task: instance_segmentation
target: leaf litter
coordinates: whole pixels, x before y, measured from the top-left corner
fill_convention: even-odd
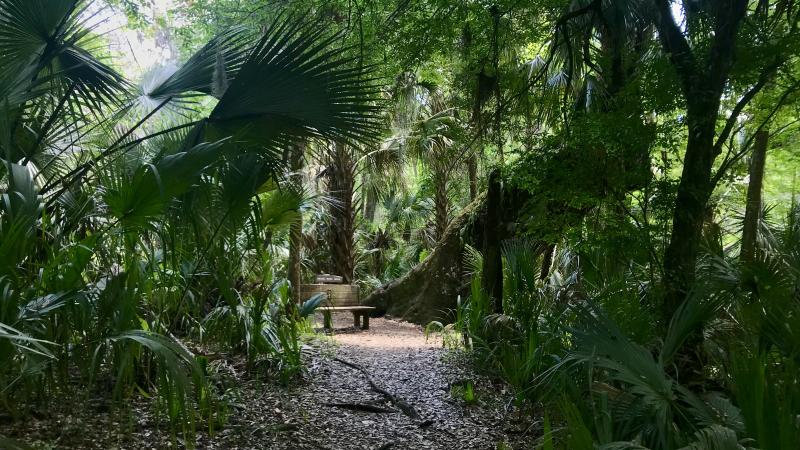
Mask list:
[[[358,330],[344,325],[352,323],[348,314],[336,314],[332,339],[312,339],[304,352],[308,369],[302,380],[288,387],[276,385],[248,375],[241,361],[231,356],[215,363],[216,370],[226,373],[222,387],[228,391],[229,416],[223,428],[210,434],[205,430],[198,430],[194,448],[215,450],[276,449],[523,449],[532,448],[541,431],[539,424],[513,406],[513,397],[505,386],[469,370],[465,355],[443,348],[439,337],[426,338],[419,326],[384,318],[372,319],[371,330]],[[153,413],[152,400],[139,395],[124,408],[114,408],[101,394],[89,400],[70,398],[53,401],[47,409],[35,410],[22,421],[0,416],[0,434],[42,449],[101,449],[106,450],[187,448],[186,444],[172,435],[163,417]],[[475,392],[473,401],[466,402],[452,388],[465,380],[471,381]]]

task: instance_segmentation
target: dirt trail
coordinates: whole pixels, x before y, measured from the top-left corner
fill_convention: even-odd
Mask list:
[[[526,448],[525,426],[511,421],[517,415],[505,410],[510,399],[501,386],[493,386],[486,380],[465,374],[459,363],[442,361],[448,356],[439,339],[426,340],[421,329],[415,325],[382,319],[373,319],[370,331],[342,330],[335,334],[335,357],[360,365],[369,373],[375,384],[411,405],[422,417],[416,420],[399,411],[391,413],[370,413],[323,406],[327,403],[356,403],[392,407],[382,395],[372,390],[363,374],[329,357],[314,358],[311,367],[311,381],[291,400],[285,413],[287,418],[305,418],[301,431],[286,439],[275,439],[275,448],[380,449],[485,449],[504,448]],[[451,386],[466,379],[475,382],[478,402],[467,406],[461,397],[454,396]],[[344,327],[353,322],[348,313],[335,318],[334,326]]]
[[[231,408],[225,428],[211,435],[198,429],[196,448],[213,450],[290,449],[294,450],[313,449],[347,450],[352,449],[532,449],[537,427],[515,421],[518,415],[510,406],[510,396],[503,387],[468,372],[457,357],[443,348],[438,337],[427,341],[419,326],[383,319],[372,319],[370,331],[352,329],[352,315],[345,313],[334,315],[334,337],[313,340],[305,351],[308,372],[303,381],[288,389],[245,377],[241,363],[223,362],[230,374],[223,386]],[[121,418],[105,400],[80,399],[56,403],[25,421],[0,424],[0,434],[18,439],[43,449],[132,449],[168,449],[172,440],[167,428],[154,415],[149,401],[139,400]],[[392,402],[371,387],[364,374],[336,359],[359,365],[368,373],[378,390],[383,389],[418,412],[421,417],[413,418],[401,411],[402,406]],[[468,406],[453,384],[462,384],[469,379],[475,386],[476,402]],[[331,403],[356,404],[373,412],[335,407]]]

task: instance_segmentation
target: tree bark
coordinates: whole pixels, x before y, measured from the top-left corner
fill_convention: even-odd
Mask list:
[[[556,245],[551,243],[546,245],[544,251],[540,274],[540,279],[545,280],[549,276],[553,260]]]
[[[341,143],[334,143],[332,151],[330,152],[327,170],[329,193],[333,200],[329,211],[330,215],[329,243],[331,251],[332,267],[332,272],[343,277],[343,283],[353,283],[355,263],[354,247],[355,219],[356,212],[354,202],[354,198],[356,170],[356,161],[352,149]]]
[[[432,320],[452,320],[452,313],[459,295],[468,295],[469,275],[465,273],[463,263],[464,245],[468,244],[486,251],[483,247],[487,230],[493,231],[493,240],[499,258],[501,241],[513,236],[516,230],[516,222],[525,205],[531,198],[529,191],[505,188],[503,195],[495,195],[504,203],[492,205],[487,200],[487,193],[481,195],[452,219],[442,238],[426,259],[402,277],[386,284],[372,293],[365,299],[365,303],[376,307],[380,310],[416,323],[424,324]],[[502,271],[499,267],[493,276],[500,280],[499,291],[502,297]],[[495,186],[499,189],[501,185],[496,178]],[[484,256],[484,268],[487,261]]]
[[[748,4],[747,0],[734,0],[706,4],[715,9],[713,25],[714,33],[710,41],[710,51],[696,54],[672,14],[671,3],[667,0],[654,0],[654,6],[658,13],[656,24],[660,41],[677,73],[687,106],[686,119],[688,134],[684,163],[673,212],[673,220],[670,241],[664,256],[664,298],[662,306],[662,323],[668,324],[674,312],[685,299],[695,280],[696,263],[707,204],[714,187],[712,176],[713,163],[719,151],[715,145],[716,127],[722,95],[732,67],[736,38]]]
[[[369,187],[366,182],[362,181],[365,186],[363,190],[367,193],[365,196],[366,200],[364,204],[364,219],[370,223],[374,221],[377,205],[378,199],[378,195],[375,190]]]
[[[740,258],[740,262],[744,264],[750,263],[755,259],[757,238],[762,209],[762,190],[765,164],[769,138],[769,132],[763,129],[758,131],[755,137],[753,152],[750,163],[746,205],[743,225]]]
[[[467,162],[469,185],[470,197],[470,201],[474,201],[478,196],[478,191],[477,174],[478,164],[476,156],[473,153],[469,158]]]
[[[434,185],[434,223],[435,241],[437,242],[443,237],[449,222],[449,199],[447,189],[447,181],[449,177],[441,171],[436,171],[439,173],[434,173],[433,179]]]
[[[677,196],[673,212],[673,220],[670,241],[664,255],[664,283],[665,293],[662,309],[662,319],[664,324],[668,324],[673,314],[685,299],[695,280],[695,273],[697,258],[707,206],[713,187],[711,181],[713,162],[715,158],[713,143],[718,104],[716,108],[709,108],[703,113],[696,112],[703,119],[699,123],[689,124],[689,134],[680,182],[678,187]]]
[[[482,286],[484,291],[491,300],[495,313],[502,313],[503,283],[502,251],[501,249],[503,234],[501,230],[503,213],[502,209],[502,187],[500,183],[500,176],[498,171],[493,171],[489,177],[485,215],[483,219],[483,239],[481,246],[483,257]]]
[[[450,312],[456,307],[458,295],[464,292],[465,280],[463,265],[463,255],[465,240],[469,238],[468,233],[464,233],[474,219],[477,210],[484,205],[483,198],[479,197],[467,207],[452,221],[439,242],[426,259],[401,277],[388,283],[374,291],[363,300],[365,304],[377,307],[379,311],[403,318],[414,323],[425,324],[432,320],[447,320]]]
[[[305,299],[300,298],[301,268],[301,250],[303,238],[302,234],[303,222],[302,215],[299,215],[296,221],[290,224],[289,241],[288,277],[292,288],[292,298],[297,304]],[[292,178],[294,183],[301,185],[303,181],[302,176],[304,144],[298,144],[292,148],[290,158],[290,167],[292,171]]]

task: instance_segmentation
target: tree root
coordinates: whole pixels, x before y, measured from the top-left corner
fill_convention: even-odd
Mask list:
[[[410,418],[416,421],[420,421],[422,418],[413,406],[402,399],[376,385],[366,370],[358,364],[336,357],[335,356],[334,360],[354,369],[359,371],[363,374],[373,391],[382,395],[390,402],[396,406],[406,415]]]
[[[386,408],[374,405],[361,403],[344,403],[334,402],[332,403],[324,403],[324,406],[340,408],[350,410],[367,412],[374,413],[389,413],[396,412],[396,410],[390,408]]]

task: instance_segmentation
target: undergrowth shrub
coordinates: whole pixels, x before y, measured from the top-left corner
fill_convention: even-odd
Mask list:
[[[13,31],[0,35],[0,238],[0,406],[18,420],[33,408],[69,396],[108,395],[102,387],[112,386],[110,395],[121,410],[135,396],[151,397],[159,417],[167,420],[176,446],[179,434],[189,448],[201,426],[212,432],[224,422],[229,391],[209,381],[209,363],[202,347],[208,345],[245,353],[251,366],[269,364],[268,374],[288,383],[302,368],[297,325],[320,304],[320,298],[297,306],[290,298],[290,285],[278,273],[285,273],[283,250],[273,244],[299,216],[311,196],[296,181],[287,180],[283,149],[310,138],[365,143],[377,138],[378,111],[364,69],[351,67],[350,60],[330,52],[335,39],[309,22],[283,17],[256,33],[237,26],[211,39],[179,67],[154,67],[135,85],[91,53],[101,47],[86,0],[0,0],[0,29]],[[290,98],[264,85],[295,93]]]
[[[800,236],[797,217],[800,209],[794,208],[784,226],[767,226],[761,231],[758,258],[743,265],[734,253],[725,255],[707,254],[699,264],[699,283],[666,325],[651,322],[654,292],[632,271],[594,283],[580,279],[580,263],[569,249],[561,249],[555,269],[545,281],[537,278],[536,250],[523,240],[510,242],[503,248],[504,280],[503,314],[497,313],[480,285],[481,255],[468,248],[468,265],[472,271],[471,297],[460,305],[455,326],[478,367],[505,380],[515,391],[518,406],[542,407],[546,415],[540,449],[624,448],[629,449],[792,449],[800,447],[798,366],[800,318]],[[697,353],[704,363],[697,379],[682,380],[676,367],[684,363],[686,347]]]

